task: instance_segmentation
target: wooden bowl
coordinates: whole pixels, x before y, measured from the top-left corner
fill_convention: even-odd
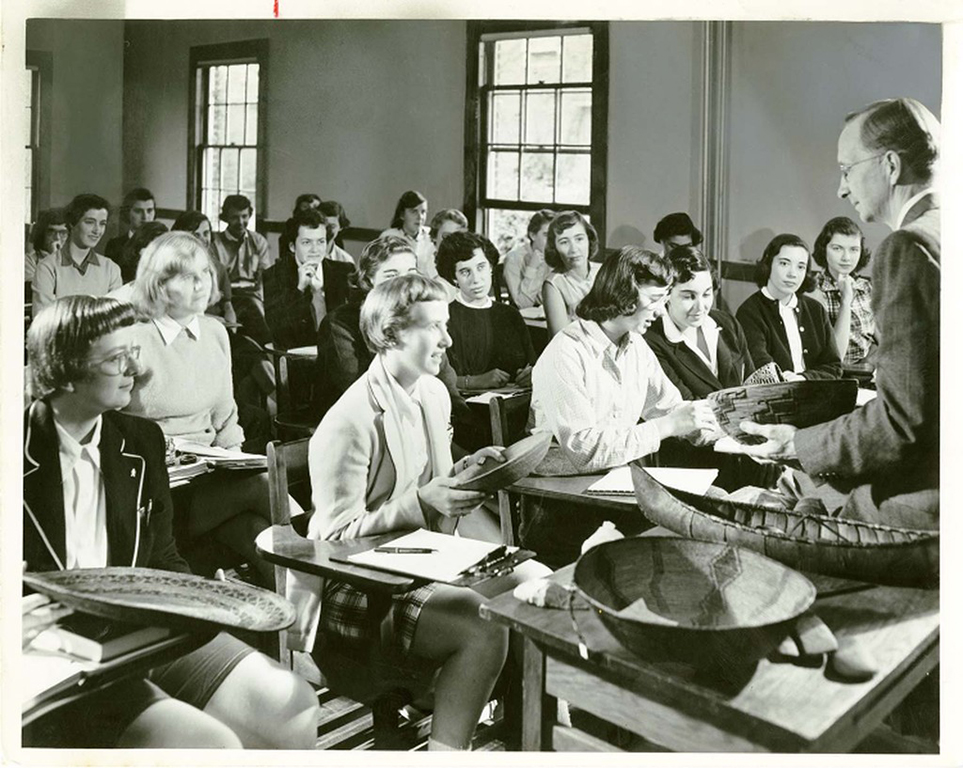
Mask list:
[[[799,573],[760,554],[729,545],[671,537],[635,537],[604,543],[583,554],[575,565],[574,582],[581,595],[595,608],[606,627],[627,649],[653,661],[681,661],[701,667],[751,663],[763,658],[789,634],[793,621],[811,605],[817,593],[813,584]]]
[[[813,380],[737,386],[710,393],[707,398],[720,425],[726,433],[743,443],[765,442],[762,437],[744,434],[739,425],[743,421],[751,421],[763,424],[788,424],[801,428],[829,421],[852,411],[855,407],[858,385],[853,379],[835,380]]]
[[[457,483],[454,487],[465,490],[496,492],[529,475],[542,460],[547,452],[552,439],[551,433],[541,432],[522,439],[503,450],[506,462],[498,462],[490,459],[481,465],[472,465],[455,476]]]
[[[290,626],[295,620],[295,608],[289,601],[273,592],[233,581],[221,581],[190,574],[146,568],[126,567],[109,567],[24,574],[23,580],[26,585],[66,605],[97,616],[136,624],[155,625],[194,630],[237,629],[256,632],[275,632]]]

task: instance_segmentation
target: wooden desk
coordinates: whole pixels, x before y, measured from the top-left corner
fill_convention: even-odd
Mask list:
[[[871,681],[856,684],[832,681],[822,669],[764,660],[728,683],[710,679],[685,664],[650,663],[624,649],[590,610],[576,610],[577,621],[590,650],[590,661],[581,659],[568,611],[535,608],[505,593],[480,607],[483,618],[507,625],[524,640],[524,668],[522,745],[525,750],[610,750],[615,748],[575,728],[555,724],[556,697],[633,732],[658,745],[677,751],[758,751],[845,752],[859,744],[906,695],[939,663],[939,592],[869,585],[864,589],[817,599],[814,609],[838,637],[854,636],[875,659],[879,670]],[[569,584],[574,566],[566,566],[551,578]],[[842,581],[815,577],[817,588],[838,587]]]

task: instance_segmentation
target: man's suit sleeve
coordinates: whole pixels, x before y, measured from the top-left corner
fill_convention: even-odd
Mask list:
[[[811,474],[834,474],[854,478],[900,470],[901,465],[934,440],[933,430],[938,421],[939,395],[939,352],[940,268],[908,232],[896,232],[884,241],[875,257],[874,284],[877,299],[876,318],[881,340],[876,382],[877,397],[852,413],[828,423],[798,431],[795,437],[796,451],[805,470]]]

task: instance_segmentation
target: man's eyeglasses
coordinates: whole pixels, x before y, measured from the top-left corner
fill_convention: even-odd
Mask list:
[[[882,157],[887,153],[883,152],[854,162],[849,164],[840,164],[840,170],[843,180],[847,180],[851,169],[860,164]]]
[[[106,375],[120,375],[129,370],[130,366],[139,360],[141,349],[139,346],[133,346],[126,350],[99,361],[89,361],[88,366],[97,370]]]

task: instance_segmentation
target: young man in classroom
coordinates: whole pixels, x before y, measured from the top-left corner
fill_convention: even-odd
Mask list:
[[[155,220],[156,208],[153,194],[146,188],[139,187],[129,191],[125,196],[121,208],[121,216],[126,216],[128,223],[128,231],[111,239],[107,242],[104,252],[106,256],[114,262],[119,263],[125,245],[132,237],[135,231],[142,225]]]

